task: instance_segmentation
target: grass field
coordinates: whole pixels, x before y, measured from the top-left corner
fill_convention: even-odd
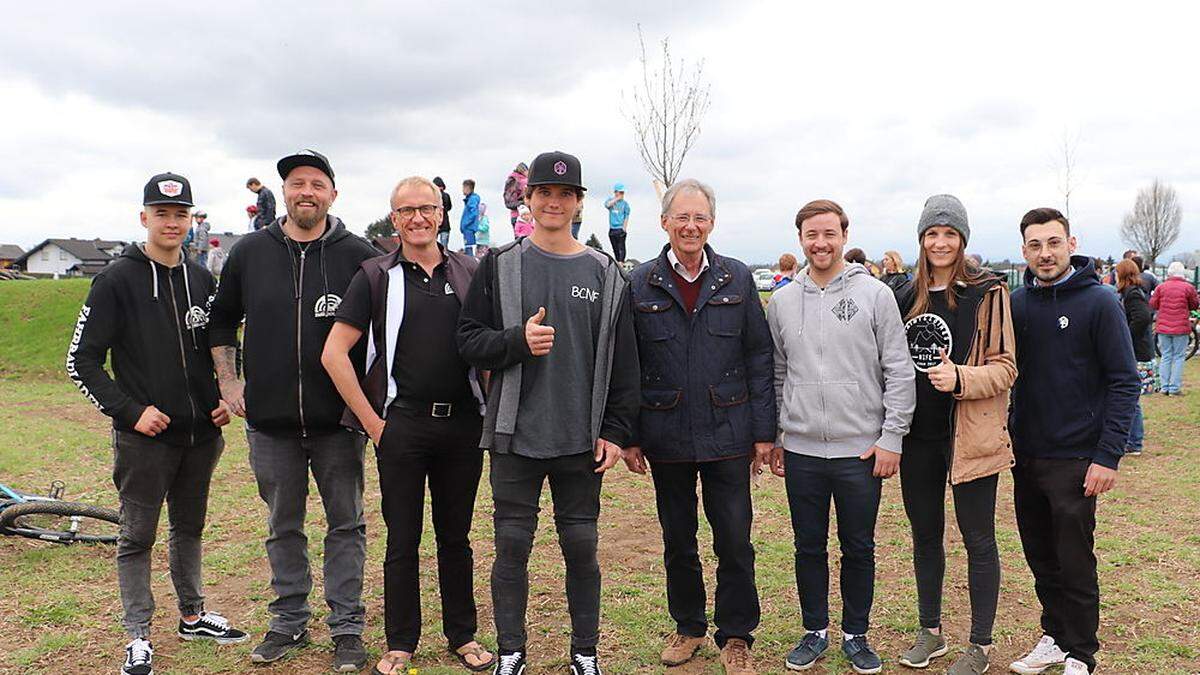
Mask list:
[[[1200,673],[1200,392],[1181,398],[1146,397],[1148,452],[1123,462],[1120,485],[1101,500],[1097,543],[1103,599],[1100,664],[1104,673]],[[0,283],[0,432],[0,482],[41,491],[55,478],[65,481],[69,498],[115,506],[108,424],[59,373],[62,355],[86,282]],[[111,547],[64,547],[5,537],[0,540],[0,673],[115,672],[124,642]],[[662,638],[673,628],[666,613],[660,537],[650,482],[619,467],[606,477],[600,524],[604,591],[601,651],[609,673],[664,673],[656,661]],[[226,430],[227,449],[214,479],[205,544],[205,583],[209,606],[260,638],[268,620],[269,572],[264,555],[265,515],[247,462],[244,430],[239,420]],[[154,559],[156,673],[252,672],[256,673],[327,672],[331,647],[322,620],[326,611],[319,591],[322,519],[317,498],[310,501],[310,548],[315,574],[313,646],[280,665],[251,669],[246,656],[254,643],[224,648],[181,642],[174,638],[175,604],[167,566],[164,521]],[[801,633],[792,566],[791,534],[782,481],[766,477],[754,491],[757,573],[764,614],[755,649],[761,673],[783,673],[782,657]],[[904,670],[895,660],[917,625],[910,542],[896,479],[886,482],[877,535],[878,573],[872,635],[890,673]],[[1038,637],[1036,601],[1015,528],[1009,476],[1001,478],[997,528],[1004,572],[992,672],[1000,672]],[[569,627],[562,590],[562,567],[546,499],[533,557],[530,611],[532,674],[565,671]],[[384,540],[374,459],[367,458],[368,548],[365,591],[368,614],[367,643],[376,655],[382,647],[382,563]],[[432,536],[428,521],[422,546],[425,635],[416,662],[423,674],[462,672],[445,652],[440,630]],[[963,647],[968,630],[965,552],[952,525],[949,532],[944,626],[954,648]],[[482,642],[494,646],[487,579],[492,560],[490,496],[483,481],[473,533]],[[711,642],[693,664],[669,671],[691,675],[722,672]],[[813,673],[851,672],[840,655],[828,658]],[[715,560],[710,551],[704,558],[711,597]],[[1200,363],[1192,362],[1185,377],[1200,383]],[[942,672],[950,658],[926,672]],[[835,591],[833,614],[836,623],[839,609]]]

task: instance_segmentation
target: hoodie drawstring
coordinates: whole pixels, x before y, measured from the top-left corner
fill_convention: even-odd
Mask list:
[[[152,289],[153,299],[156,303],[159,297],[158,290],[158,283],[157,266],[153,260],[149,260],[152,273]]]
[[[183,271],[183,277],[185,288],[185,294],[187,301],[187,307],[186,316],[190,317],[193,304],[190,292],[190,287],[186,260],[182,263]],[[189,330],[192,339],[194,351],[199,351],[198,342],[196,338],[195,325],[190,325]],[[189,320],[187,323],[192,324],[193,322]]]
[[[323,281],[323,292],[322,299],[327,302],[329,294],[329,287],[325,262],[326,255],[324,251],[326,242],[326,237],[321,237],[320,264]]]

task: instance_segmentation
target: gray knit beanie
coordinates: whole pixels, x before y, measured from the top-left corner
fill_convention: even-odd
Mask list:
[[[928,229],[935,226],[946,226],[951,227],[959,233],[963,240],[964,245],[969,241],[970,229],[966,210],[960,200],[952,195],[947,194],[933,195],[926,201],[918,226],[918,241]]]

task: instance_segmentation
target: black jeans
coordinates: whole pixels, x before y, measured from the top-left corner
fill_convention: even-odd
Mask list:
[[[1095,654],[1098,650],[1099,590],[1094,544],[1096,498],[1084,496],[1083,482],[1091,461],[1086,459],[1049,459],[1018,456],[1013,472],[1016,519],[1026,559],[1035,579],[1035,589],[1042,607],[1041,623],[1044,633],[1054,638],[1059,647],[1094,671]]]
[[[426,479],[428,483],[437,548],[438,576],[442,610],[442,629],[452,650],[474,640],[477,627],[477,610],[473,592],[473,553],[468,539],[481,472],[483,453],[478,447],[482,420],[474,409],[442,419],[408,410],[392,408],[376,453],[384,520],[387,527],[387,548],[384,562],[385,628],[389,650],[415,651],[421,634],[421,599],[419,583],[419,547],[422,535]]]
[[[785,481],[794,536],[796,579],[805,630],[815,631],[827,628],[829,623],[828,598],[828,564],[827,545],[831,497],[836,506],[838,536],[842,555],[840,581],[843,604],[842,631],[847,634],[858,635],[867,633],[873,598],[875,565],[874,554],[874,533],[881,494],[882,480],[872,475],[874,462],[850,458],[826,459],[785,452]]]
[[[752,633],[760,621],[760,606],[755,581],[755,553],[750,537],[752,514],[748,457],[707,462],[651,462],[659,520],[663,534],[668,607],[679,634],[694,637],[707,635],[706,596],[697,540],[698,520],[697,475],[700,479],[705,515],[712,528],[714,551],[718,558],[714,621],[717,628],[715,640],[719,648],[731,637],[753,642]]]
[[[122,623],[131,638],[148,638],[155,605],[151,589],[151,554],[164,499],[168,507],[169,531],[169,568],[181,615],[197,614],[205,608],[201,577],[201,538],[205,523],[211,477],[224,448],[221,435],[192,447],[172,445],[138,433],[118,430],[114,432],[114,459],[113,478],[120,499],[120,526],[116,558],[119,588],[124,612]]]
[[[566,569],[565,584],[572,629],[572,650],[594,648],[598,642],[601,578],[597,555],[599,500],[602,475],[594,472],[596,465],[591,452],[550,459],[534,459],[506,453],[491,453],[490,479],[494,502],[495,560],[492,571],[491,582],[498,647],[504,651],[523,651],[527,642],[526,611],[529,591],[528,562],[536,529],[543,483],[548,477],[553,501],[555,524]]]
[[[910,437],[904,439],[900,470],[902,494],[913,537],[913,556],[921,627],[938,629],[941,625],[942,594],[945,563],[944,537],[945,525],[945,489],[948,479],[948,459],[951,441],[925,441]],[[968,556],[968,583],[972,617],[970,642],[980,645],[990,645],[999,595],[1000,569],[994,522],[998,474],[951,486],[956,518]]]
[[[619,262],[624,262],[626,257],[626,239],[627,233],[624,229],[610,228],[609,233],[610,242],[612,246],[614,258]]]

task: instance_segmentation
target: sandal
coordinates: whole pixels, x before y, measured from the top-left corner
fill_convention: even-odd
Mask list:
[[[473,672],[481,672],[490,669],[496,663],[496,658],[495,654],[491,654],[491,658],[487,661],[474,665],[466,658],[469,656],[474,656],[478,658],[482,658],[484,654],[491,653],[481,645],[473,641],[460,646],[458,649],[448,648],[448,651],[457,658],[464,667]],[[466,651],[458,651],[466,648]]]
[[[405,675],[411,662],[410,660],[403,657],[393,656],[390,652],[384,654],[380,660],[388,666],[388,672],[379,671],[378,664],[372,669],[372,675]]]

